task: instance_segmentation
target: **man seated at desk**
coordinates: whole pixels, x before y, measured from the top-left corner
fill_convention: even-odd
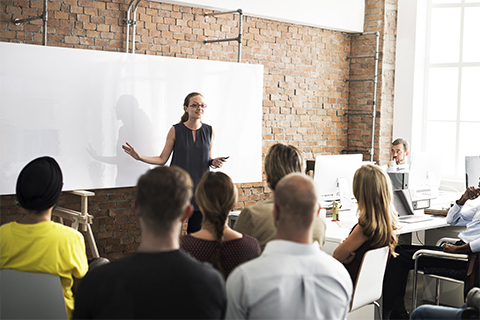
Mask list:
[[[475,199],[480,196],[480,181],[479,188],[469,187],[449,211],[446,219],[449,224],[453,226],[466,226],[466,230],[458,234],[460,241],[453,245],[447,244],[443,249],[435,246],[414,246],[406,245],[397,247],[396,251],[400,256],[390,259],[386,270],[383,288],[383,319],[408,319],[408,315],[405,309],[404,303],[405,287],[409,270],[414,268],[414,261],[412,257],[415,252],[421,249],[425,249],[441,251],[452,253],[466,253],[471,255],[468,263],[475,263],[476,254],[480,251],[480,205],[473,207],[464,207],[465,201]],[[420,261],[420,269],[430,269],[435,268],[438,272],[447,273],[449,277],[453,277],[462,280],[466,281],[467,273],[467,263],[462,261],[429,258],[425,258]],[[472,269],[477,271],[469,277],[474,277],[474,285],[479,286],[478,274],[479,270]],[[465,291],[466,293],[470,288],[470,282],[465,281]]]
[[[409,155],[409,145],[408,141],[402,138],[398,138],[392,142],[391,154],[392,156],[390,161],[385,165],[381,167],[388,172],[408,172],[410,167],[407,160],[407,156]]]

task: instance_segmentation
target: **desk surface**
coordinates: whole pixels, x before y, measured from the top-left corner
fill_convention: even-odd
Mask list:
[[[327,218],[326,241],[341,243],[349,234],[352,227],[356,224],[358,220],[355,212],[351,211],[345,211],[340,214],[340,222],[334,222],[331,218]],[[400,223],[400,228],[397,232],[397,234],[404,234],[419,231],[440,228],[449,226],[446,221],[445,217],[432,216],[432,220],[428,221],[419,222],[411,223]]]

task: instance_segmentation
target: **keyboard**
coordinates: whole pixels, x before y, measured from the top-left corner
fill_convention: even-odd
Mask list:
[[[401,216],[399,217],[399,221],[403,223],[415,223],[429,221],[433,220],[433,218],[429,216],[419,215],[421,216],[413,215],[409,215],[407,216]]]

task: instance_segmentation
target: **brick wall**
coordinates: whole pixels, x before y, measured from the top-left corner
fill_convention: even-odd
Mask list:
[[[246,16],[244,20],[243,33],[242,62],[264,64],[263,121],[263,155],[275,143],[281,142],[298,146],[306,159],[312,159],[318,154],[339,154],[351,148],[370,149],[371,117],[343,115],[348,111],[370,111],[374,85],[370,82],[354,83],[343,80],[373,76],[373,60],[353,64],[347,57],[354,54],[372,53],[375,49],[374,36],[349,36],[345,33],[256,18]],[[208,60],[237,61],[237,43],[202,44],[205,38],[224,38],[237,36],[238,16],[226,15],[215,17],[204,17],[205,9],[142,1],[137,12],[136,53]],[[87,0],[48,1],[48,45],[92,50],[125,51],[126,28],[123,24],[130,0],[93,1]],[[375,160],[385,160],[390,146],[393,121],[393,88],[396,18],[396,1],[366,0],[365,32],[380,31],[380,53],[375,132]],[[133,254],[140,240],[140,231],[132,209],[135,188],[93,190],[96,194],[89,202],[89,212],[95,217],[93,227],[100,255],[113,259]],[[1,0],[0,5],[0,41],[41,45],[43,37],[42,20],[15,26],[11,19],[37,16],[43,11],[43,0]],[[236,210],[271,196],[265,181],[239,185],[239,199]],[[19,219],[20,213],[13,196],[0,196],[1,224]],[[77,197],[64,193],[61,198],[60,205],[79,210],[80,204]],[[365,160],[370,158],[365,152]]]

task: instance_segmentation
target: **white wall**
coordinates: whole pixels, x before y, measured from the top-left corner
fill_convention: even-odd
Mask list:
[[[245,15],[279,21],[322,28],[332,30],[351,32],[363,32],[365,1],[361,0],[237,0],[233,1],[221,0],[149,0],[164,3],[168,3],[189,6],[220,11],[229,11],[242,9]]]
[[[140,153],[147,155],[158,155],[162,151],[168,130],[173,124],[178,123],[183,112],[183,99],[189,93],[195,91],[203,93],[208,105],[203,118],[204,122],[213,126],[216,134],[213,156],[231,156],[222,170],[231,176],[234,182],[254,182],[262,180],[262,120],[263,66],[237,63],[164,57],[7,43],[0,43],[1,60],[0,65],[0,194],[14,194],[17,176],[26,163],[39,156],[48,155],[57,159],[64,173],[64,190],[109,188],[135,185],[138,177],[148,169],[148,165],[135,161],[123,152],[121,145],[127,141],[136,147]]]
[[[419,46],[423,49],[425,26],[417,21],[417,13],[421,13],[426,9],[425,3],[414,0],[403,0],[398,2],[397,36],[394,99],[394,115],[393,138],[402,137],[407,139],[410,143],[412,154],[421,150],[421,140],[418,139],[421,135],[423,115],[424,66],[420,64],[425,58],[423,50],[418,50]]]

